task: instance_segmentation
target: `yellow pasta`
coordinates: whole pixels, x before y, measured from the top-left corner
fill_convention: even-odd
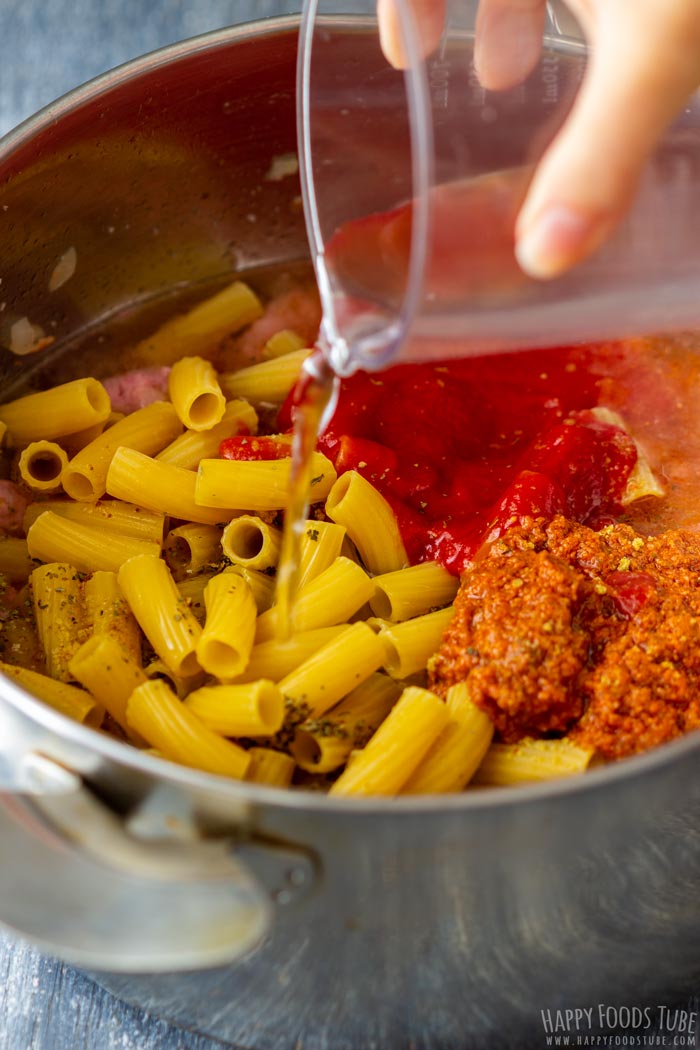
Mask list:
[[[52,440],[104,421],[109,416],[111,405],[109,396],[103,385],[92,377],[73,381],[41,392],[30,394],[0,406],[0,423],[6,424],[8,441],[15,446],[21,446],[43,439]]]
[[[153,648],[173,674],[187,678],[201,670],[196,655],[196,646],[201,634],[200,625],[190,610],[186,601],[180,594],[165,563],[156,556],[140,555],[130,559],[123,564],[119,572],[119,585],[135,617]]]
[[[262,351],[262,357],[266,360],[277,358],[302,349],[305,347],[305,343],[301,336],[293,330],[289,329],[283,329],[273,335],[266,343]]]
[[[31,573],[31,589],[37,633],[43,650],[48,674],[52,677],[64,682],[70,681],[72,677],[69,668],[70,661],[75,652],[86,638],[87,624],[78,574],[72,565],[63,563],[49,563],[38,567]]]
[[[173,674],[160,658],[156,658],[144,667],[144,673],[148,680],[163,680],[180,700],[184,700],[189,693],[205,684],[207,677],[205,673],[201,672],[186,678]]]
[[[210,362],[198,356],[182,357],[172,365],[168,381],[169,395],[178,417],[184,426],[194,431],[204,431],[210,429],[221,421],[227,404],[218,381],[216,372]]]
[[[251,761],[246,751],[208,728],[180,701],[163,681],[156,680],[137,686],[128,702],[126,715],[129,726],[168,759],[193,768],[220,775],[241,779],[245,777]]]
[[[49,493],[57,491],[60,487],[62,474],[68,463],[68,456],[62,447],[57,443],[45,440],[31,442],[22,452],[18,462],[18,473],[21,481],[28,487],[36,492]]]
[[[115,413],[112,411],[104,422],[97,423],[73,433],[61,437],[60,443],[66,452],[69,458],[73,456],[102,433],[111,422],[117,421],[113,419],[115,415],[123,419],[123,413]]]
[[[238,676],[237,681],[248,682],[264,677],[278,682],[310,658],[323,646],[340,635],[347,628],[344,624],[295,633],[287,641],[275,638],[254,645],[248,664],[243,674]]]
[[[221,560],[222,550],[222,532],[220,528],[210,525],[190,523],[171,530],[167,535],[164,548],[165,560],[174,574],[181,574],[185,572],[197,572],[205,567]]]
[[[346,531],[344,527],[331,522],[307,520],[301,541],[298,572],[296,586],[300,588],[331,566],[340,555],[344,543]]]
[[[200,461],[205,458],[215,458],[218,454],[221,441],[242,433],[256,434],[258,426],[257,413],[247,401],[239,399],[227,403],[221,422],[206,431],[187,430],[155,456],[158,461],[190,470],[196,469]]]
[[[259,747],[249,748],[250,765],[246,775],[246,780],[271,786],[288,787],[291,783],[296,764],[290,756],[280,751]]]
[[[426,562],[383,575],[374,578],[375,591],[370,603],[372,611],[376,616],[394,622],[404,621],[421,615],[451,603],[456,595],[459,585],[459,579],[451,574],[436,562]]]
[[[28,505],[24,515],[23,526],[26,533],[40,515],[49,511],[69,520],[98,527],[104,530],[115,531],[125,536],[162,545],[163,538],[165,515],[119,500],[102,500],[95,503],[80,503],[65,499],[55,499],[32,503]]]
[[[219,679],[228,681],[234,678],[244,670],[248,662],[254,639],[257,610],[251,590],[243,578],[235,574],[223,573],[213,577],[207,584],[204,593],[206,612],[205,623],[196,646],[197,659],[202,668]]]
[[[27,533],[28,550],[31,557],[44,561],[67,561],[79,571],[88,572],[100,570],[117,571],[126,560],[137,554],[157,556],[161,551],[158,544],[136,539],[94,526],[71,521],[49,510],[38,517]]]
[[[408,559],[393,510],[381,494],[361,475],[354,471],[348,471],[340,476],[331,489],[326,502],[326,514],[333,521],[346,527],[348,536],[357,548],[367,570],[373,574],[384,574],[401,569],[408,565]]]
[[[259,299],[248,285],[240,281],[235,281],[214,295],[201,302],[184,314],[175,317],[164,324],[153,334],[139,343],[127,356],[126,363],[129,367],[152,364],[169,365],[186,355],[212,356],[222,339],[246,326],[262,315],[263,309]]]
[[[10,537],[0,538],[0,575],[4,576],[13,583],[22,582],[26,580],[36,565],[30,556],[26,539]]]
[[[204,589],[211,578],[215,575],[215,571],[205,571],[190,577],[176,581],[178,591],[192,612],[200,623],[205,620]]]
[[[271,511],[283,509],[286,505],[290,478],[291,458],[273,460],[243,460],[205,459],[200,462],[195,491],[195,502],[206,507],[233,507],[239,510]],[[310,502],[315,503],[325,499],[337,477],[332,464],[323,454],[316,452],[312,454],[311,479],[308,495]]]
[[[347,766],[330,790],[330,794],[336,796],[365,795],[394,795],[398,793],[421,762],[448,722],[448,711],[444,702],[430,691],[410,686],[403,693],[387,717],[351,764]]]
[[[241,576],[246,582],[250,588],[255,602],[258,614],[262,613],[268,610],[274,602],[275,592],[275,579],[265,573],[239,565],[230,565],[223,571],[227,573],[234,573]]]
[[[240,685],[221,685],[205,686],[190,693],[185,702],[185,706],[210,728],[227,737],[248,737],[271,736],[282,727],[285,711],[284,697],[280,689],[270,680],[258,680],[257,682]]]
[[[229,523],[224,530],[221,540],[221,548],[228,559],[241,566],[260,571],[277,566],[282,540],[282,531],[253,515],[240,515]]]
[[[134,732],[127,722],[126,715],[127,701],[135,688],[148,680],[143,670],[123,648],[115,636],[108,634],[101,634],[90,637],[75,653],[70,662],[71,675],[106,709],[114,720],[133,738]]]
[[[327,569],[314,578],[297,592],[292,612],[292,623],[295,632],[308,631],[345,622],[370,598],[373,592],[373,582],[359,565],[340,557]],[[260,643],[276,636],[279,632],[279,616],[278,609],[274,606],[257,618],[256,643]]]
[[[227,399],[242,397],[254,403],[281,403],[298,380],[304,360],[308,357],[311,351],[307,349],[302,349],[229,373],[224,373],[219,376],[220,385]]]
[[[446,608],[396,624],[390,624],[382,627],[379,634],[386,646],[387,658],[384,665],[389,674],[401,680],[426,668],[428,660],[439,648],[443,634],[453,617],[455,611],[451,605]]]
[[[364,624],[358,623],[348,627],[336,637],[321,647],[318,651],[279,682],[279,688],[295,709],[307,712],[309,717],[319,717],[366,679],[381,666],[385,656],[384,647],[379,637]]]
[[[76,721],[98,729],[104,717],[104,711],[91,695],[76,687],[64,683],[46,675],[28,669],[0,662],[0,671],[17,684],[62,714]]]
[[[147,456],[159,451],[168,444],[181,432],[182,426],[172,405],[161,400],[130,414],[97,437],[74,456],[64,471],[62,477],[63,488],[71,498],[81,501],[96,501],[106,492],[106,481],[110,465],[117,450],[122,448],[135,450]]]
[[[88,628],[95,636],[110,635],[120,644],[128,656],[140,667],[142,663],[141,644],[141,637],[138,625],[120,589],[116,573],[108,571],[97,571],[84,583],[83,592]]]
[[[297,727],[290,749],[299,766],[306,771],[323,774],[333,771],[345,764],[351,751],[362,746],[387,716],[401,692],[400,686],[388,676],[375,672],[351,692],[323,718],[309,719]]]
[[[474,784],[496,786],[510,786],[524,783],[542,781],[585,772],[595,755],[592,749],[577,746],[565,738],[558,740],[546,740],[526,738],[515,744],[492,744],[472,779]]]
[[[210,524],[217,524],[231,519],[237,511],[230,509],[213,509],[195,502],[196,474],[192,471],[161,462],[132,449],[119,448],[113,457],[107,477],[107,491],[116,498],[132,501],[152,511],[161,512],[182,520]]]
[[[450,721],[402,789],[403,794],[431,794],[463,791],[482,761],[492,740],[494,728],[490,718],[470,700],[468,686],[463,683],[450,688],[446,700]]]

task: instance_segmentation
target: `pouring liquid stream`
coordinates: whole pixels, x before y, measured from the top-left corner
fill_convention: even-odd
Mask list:
[[[289,490],[284,518],[283,537],[277,574],[276,593],[276,604],[278,611],[277,637],[284,642],[293,634],[294,603],[296,598],[300,564],[301,548],[308,512],[312,462],[312,454],[329,410],[332,406],[338,385],[337,377],[320,350],[316,350],[306,362],[296,388],[293,408],[294,428]]]

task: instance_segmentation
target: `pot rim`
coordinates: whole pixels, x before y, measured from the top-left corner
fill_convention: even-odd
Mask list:
[[[493,787],[461,794],[362,798],[339,798],[301,789],[269,787],[194,770],[142,752],[128,744],[103,735],[64,716],[1,675],[0,704],[8,703],[31,721],[68,742],[120,765],[184,788],[213,793],[241,803],[268,804],[287,809],[329,812],[338,815],[385,815],[389,812],[405,817],[441,812],[472,812],[555,799],[580,792],[601,790],[621,780],[641,778],[700,750],[700,732],[694,732],[648,752],[576,776],[516,787]],[[16,126],[0,139],[0,162],[70,113],[146,73],[197,54],[233,43],[299,29],[299,14],[266,18],[219,29],[162,47],[120,65],[71,90]]]

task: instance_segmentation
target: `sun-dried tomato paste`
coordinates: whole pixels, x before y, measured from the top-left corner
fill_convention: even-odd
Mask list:
[[[524,736],[566,733],[612,760],[639,752],[700,727],[700,535],[675,529],[646,539],[624,524],[608,525],[598,532],[557,516],[550,523],[534,522],[513,528],[487,548],[463,576],[454,619],[430,667],[430,686],[440,692],[456,682],[467,680],[473,700],[490,714],[503,740],[514,741]]]
[[[455,620],[431,666],[430,685],[442,693],[451,683],[468,680],[475,701],[491,715],[501,740],[568,734],[611,760],[639,752],[700,726],[700,531],[700,412],[700,357],[680,340],[638,340],[616,344],[538,351],[437,364],[401,366],[375,376],[360,374],[343,381],[338,407],[320,446],[340,472],[356,469],[384,494],[396,513],[410,561],[435,559],[462,577]],[[641,447],[666,497],[628,502],[628,483]],[[601,404],[623,418],[624,428],[602,421],[591,410]],[[291,423],[291,399],[279,415],[282,428]]]

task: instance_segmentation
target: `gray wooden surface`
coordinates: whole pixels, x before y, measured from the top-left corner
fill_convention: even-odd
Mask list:
[[[60,95],[104,71],[160,46],[234,23],[299,10],[299,4],[282,0],[0,0],[0,136]],[[120,1002],[77,971],[47,957],[14,938],[0,933],[0,1050],[215,1050],[221,1043],[175,1029]]]

